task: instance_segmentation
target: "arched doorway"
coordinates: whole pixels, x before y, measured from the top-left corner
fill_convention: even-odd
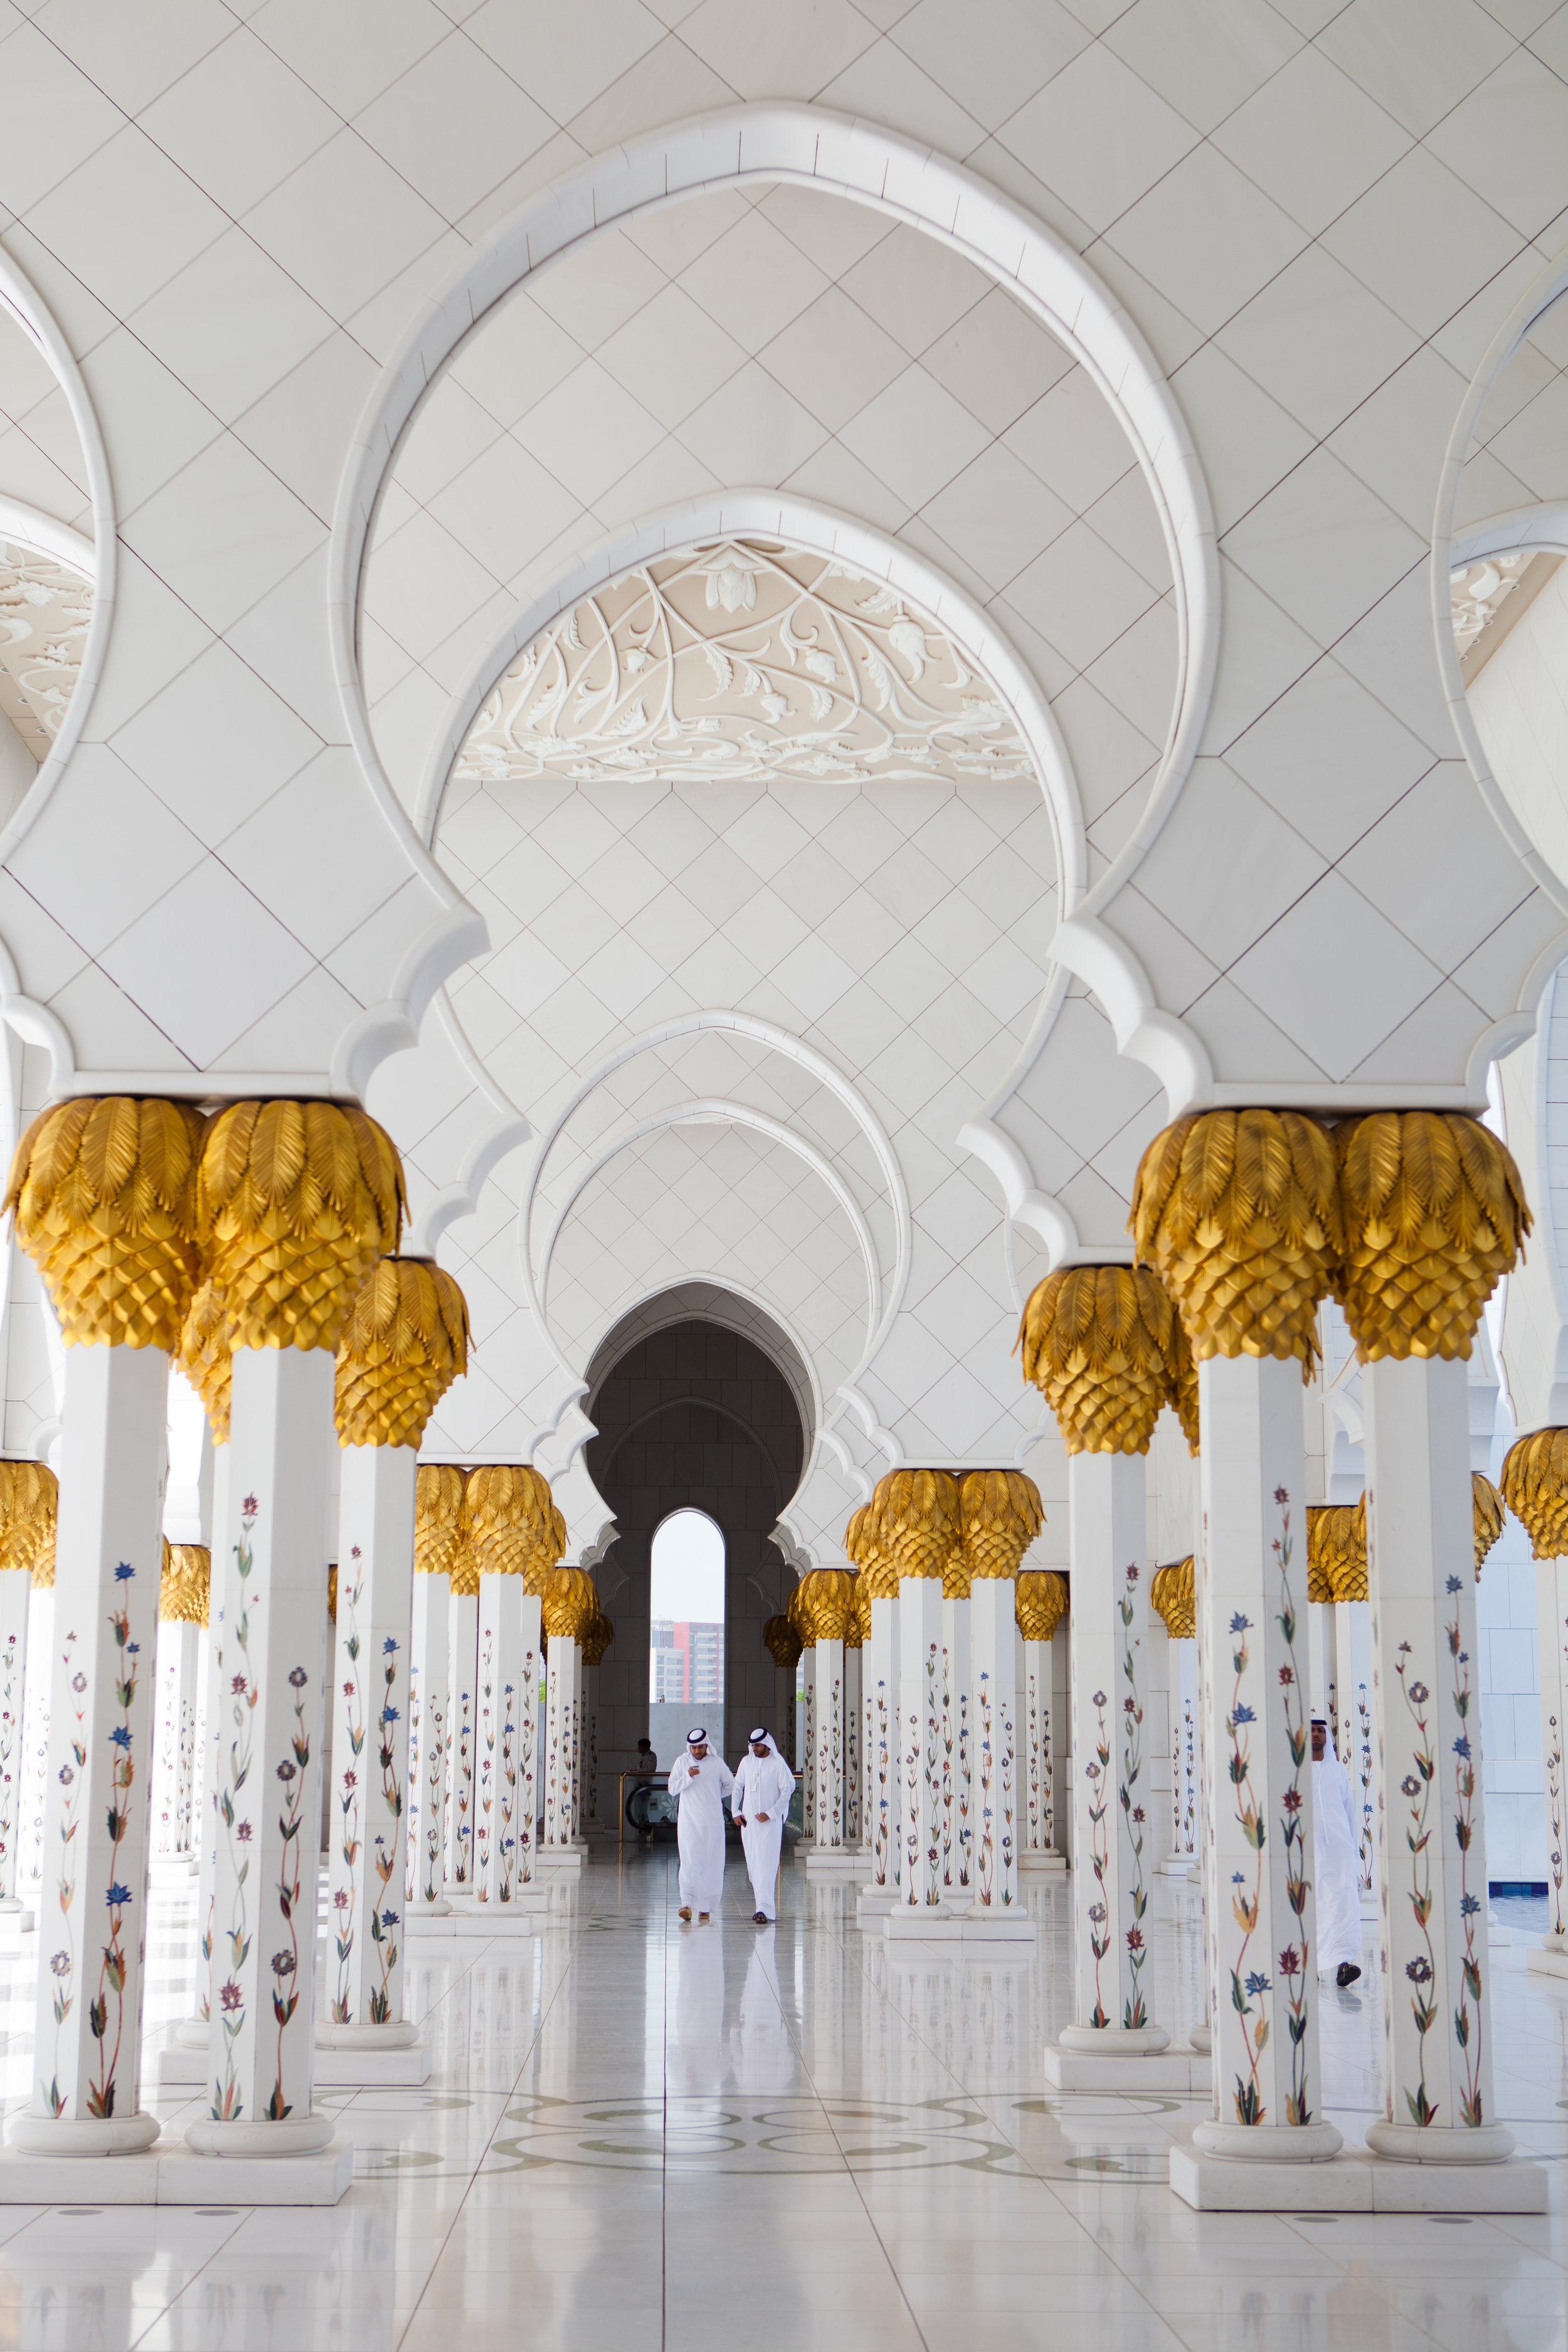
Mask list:
[[[725,1683],[725,1546],[722,1529],[706,1512],[688,1506],[671,1512],[654,1531],[650,1553],[649,1737],[663,1769],[668,1769],[691,1727],[701,1725],[721,1739]]]
[[[605,1606],[616,1623],[616,1640],[602,1664],[598,1707],[600,1770],[607,1778],[635,1765],[637,1740],[648,1732],[653,1548],[656,1535],[679,1513],[699,1512],[718,1529],[723,1543],[723,1702],[709,1717],[709,1727],[732,1762],[756,1720],[772,1721],[777,1710],[776,1668],[762,1640],[762,1626],[782,1606],[795,1578],[770,1537],[800,1477],[807,1444],[795,1381],[758,1339],[700,1315],[689,1315],[638,1336],[610,1337],[593,1369],[588,1407],[598,1431],[586,1448],[586,1467],[616,1520],[617,1536],[599,1576]]]

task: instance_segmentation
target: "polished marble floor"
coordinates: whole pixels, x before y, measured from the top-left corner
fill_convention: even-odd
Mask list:
[[[39,2352],[1568,2352],[1568,2236],[1558,2170],[1568,2158],[1568,1995],[1524,1973],[1536,1906],[1500,1904],[1495,1947],[1499,2103],[1524,2147],[1552,2163],[1553,2210],[1538,2221],[1195,2216],[1165,2186],[1165,2151],[1201,2109],[1175,2097],[1052,2095],[1042,2079],[1043,2042],[1068,2016],[1066,1881],[1030,1889],[1042,1933],[1031,1957],[903,1953],[856,1930],[844,1895],[785,1868],[777,1929],[752,1928],[744,1876],[731,1861],[723,1916],[706,1929],[680,1926],[671,1849],[602,1851],[539,1937],[418,1959],[413,1997],[433,2036],[436,2067],[426,2089],[327,2095],[357,2153],[354,2186],[332,2211],[0,2208],[0,2347]],[[1327,1992],[1323,2057],[1327,2106],[1352,2142],[1378,2108],[1376,2004],[1360,1990]],[[191,2008],[194,1892],[157,1891],[150,1926],[147,2048]],[[1162,2020],[1184,2029],[1196,2011],[1196,1894],[1160,1880],[1154,1946]],[[15,2108],[31,2075],[31,1956],[0,1953],[0,2088]],[[160,2110],[174,2132],[188,2111],[172,2100]]]

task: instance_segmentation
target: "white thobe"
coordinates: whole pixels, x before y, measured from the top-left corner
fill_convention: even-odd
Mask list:
[[[754,1899],[754,1909],[770,1921],[776,1917],[775,1891],[784,1818],[794,1794],[795,1778],[776,1751],[760,1759],[748,1750],[735,1775],[731,1811],[743,1818],[742,1844]],[[768,1814],[766,1822],[757,1820],[758,1811]]]
[[[681,1906],[711,1915],[721,1902],[725,1859],[725,1822],[721,1799],[734,1787],[733,1776],[721,1757],[711,1750],[700,1761],[689,1753],[676,1763],[668,1776],[670,1793],[678,1799],[679,1884]]]
[[[1344,1963],[1359,1963],[1362,1939],[1358,1847],[1349,1777],[1331,1746],[1322,1761],[1312,1764],[1315,1922],[1319,1974],[1332,1972]]]

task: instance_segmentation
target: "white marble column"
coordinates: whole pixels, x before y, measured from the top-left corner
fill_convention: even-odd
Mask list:
[[[576,1843],[574,1817],[574,1751],[581,1650],[576,1640],[563,1632],[549,1634],[547,1653],[543,1770],[543,1850],[552,1856],[571,1850]]]
[[[889,1908],[897,1898],[901,1869],[900,1724],[898,1677],[900,1659],[900,1599],[873,1597],[871,1603],[872,1634],[864,1653],[862,1672],[866,1703],[866,1760],[867,1819],[864,1843],[870,1868],[862,1900]]]
[[[409,1674],[413,1602],[416,1449],[411,1445],[353,1444],[339,1448],[340,1475],[338,1600],[331,1702],[334,1718],[329,1831],[329,1899],[327,2013],[316,2034],[321,2048],[368,2053],[409,2048],[418,2031],[403,2014]]]
[[[847,1638],[844,1652],[844,1713],[845,1766],[844,1847],[859,1850],[863,1787],[862,1770],[864,1718],[862,1697],[862,1647],[858,1639]]]
[[[187,1618],[160,1618],[156,1643],[156,1712],[153,1774],[152,1860],[190,1871],[199,1870],[199,1837],[195,1825],[199,1805],[197,1787],[202,1626]]]
[[[971,1865],[975,1831],[973,1788],[974,1696],[971,1668],[971,1631],[968,1579],[950,1574],[944,1581],[942,1617],[940,1844],[944,1896],[972,1895]]]
[[[0,1570],[0,1915],[16,1915],[24,1909],[19,1888],[18,1869],[25,1780],[25,1699],[32,1572],[26,1566]]]
[[[1491,2004],[1468,1433],[1468,1371],[1464,1360],[1383,1358],[1363,1365],[1368,1474],[1368,1566],[1373,1628],[1374,1703],[1386,1836],[1383,1847],[1384,2117],[1367,2127],[1367,2143],[1377,2154],[1419,2163],[1492,2163],[1511,2153],[1513,2136],[1497,2121],[1492,2085]]]
[[[410,1748],[408,1767],[409,1812],[405,1891],[410,1924],[418,1914],[434,1918],[450,1914],[445,1893],[444,1848],[449,1713],[448,1660],[450,1577],[446,1569],[420,1570],[414,1577],[410,1656]]]
[[[1026,1871],[1050,1867],[1054,1843],[1050,1752],[1050,1643],[1018,1636],[1021,1658],[1018,1737],[1023,1811],[1021,1865]]]
[[[542,1626],[539,1599],[525,1594],[523,1574],[484,1571],[479,1578],[475,1738],[474,1845],[475,1901],[488,1911],[520,1913],[547,1906],[548,1892],[536,1884],[535,1846],[539,1672]]]
[[[920,1925],[932,1923],[943,1902],[942,1873],[942,1672],[943,1623],[941,1573],[934,1575],[900,1575],[899,1608],[899,1748],[901,1854],[898,1909],[889,1915],[890,1924],[913,1933]]]
[[[1536,1561],[1542,1726],[1549,1877],[1549,1922],[1542,1950],[1562,1958],[1568,1974],[1568,1559],[1551,1558]]]
[[[971,1885],[978,1913],[996,1924],[1003,1915],[1018,1914],[1017,1926],[1028,1917],[1020,1908],[1018,1876],[1020,1819],[1017,1743],[1016,1634],[1013,1579],[974,1575],[968,1607],[974,1703],[973,1792],[973,1844]]]
[[[229,1523],[229,1446],[226,1438],[214,1445],[210,1525],[206,1530],[212,1538],[207,1623],[199,1666],[203,1682],[200,1770],[195,1832],[197,1864],[197,1906],[196,2003],[192,2013],[176,2026],[174,2044],[181,2051],[206,2053],[214,1984],[214,1909],[218,1844],[223,1826],[220,1811],[221,1762],[226,1722],[223,1673],[223,1622],[235,1565],[233,1550],[224,1540]],[[174,2079],[160,2061],[160,2081]]]
[[[477,1676],[479,1604],[479,1580],[476,1573],[469,1591],[467,1577],[454,1576],[448,1608],[448,1710],[447,1741],[444,1865],[447,1895],[472,1897],[476,1887],[475,1808],[476,1790]]]
[[[52,1552],[47,1563],[34,1572],[27,1613],[27,1656],[31,1665],[24,1686],[18,1850],[18,1894],[25,1905],[36,1911],[42,1881],[45,1819],[48,1784],[48,1738],[55,1622],[55,1557]]]
[[[77,1344],[67,1350],[49,1712],[49,1765],[37,1914],[37,2011],[29,2107],[10,2125],[11,2146],[30,2155],[106,2156],[147,2148],[158,2137],[158,2121],[139,2108],[156,1612],[162,1561],[169,1356],[160,1348]]]
[[[802,1774],[803,1820],[800,1846],[806,1850],[816,1843],[817,1806],[816,1646],[814,1641],[805,1642],[801,1660],[803,1753],[799,1761]]]
[[[1323,2119],[1312,1874],[1310,1738],[1306,1642],[1307,1560],[1301,1367],[1295,1359],[1214,1357],[1200,1363],[1201,1487],[1205,1539],[1198,1587],[1209,1685],[1205,1746],[1205,1890],[1213,1958],[1214,2113],[1194,2131],[1203,2155],[1247,2162],[1311,2163],[1334,2155],[1342,2135]]]
[[[1077,1451],[1068,1455],[1071,1580],[1071,1686],[1074,1838],[1075,2020],[1047,2052],[1047,2078],[1066,2087],[1097,2087],[1102,2076],[1083,2070],[1130,2061],[1129,2083],[1157,2080],[1148,2070],[1171,2037],[1153,2019],[1148,1969],[1153,1855],[1149,1820],[1152,1780],[1145,1714],[1147,1569],[1144,1454]]]
[[[819,1636],[813,1648],[815,1748],[813,1782],[814,1811],[813,1845],[818,1854],[841,1853],[845,1845],[845,1770],[846,1734],[844,1642]]]
[[[201,2155],[310,2157],[332,2140],[331,2116],[313,2112],[319,1760],[325,1720],[327,1512],[335,1362],[331,1349],[239,1346],[233,1353],[229,1508],[235,1567],[226,1582],[224,1729],[219,1780],[220,1832],[214,1899],[214,1977],[217,1993],[208,2047],[210,2118],[187,2126],[187,2144]]]

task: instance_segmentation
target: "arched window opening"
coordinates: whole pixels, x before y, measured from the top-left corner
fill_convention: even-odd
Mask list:
[[[660,1524],[652,1539],[649,1646],[649,1738],[664,1770],[683,1747],[689,1728],[705,1724],[720,1749],[724,1740],[725,1647],[725,1544],[721,1529],[704,1512],[688,1507],[675,1511]]]

